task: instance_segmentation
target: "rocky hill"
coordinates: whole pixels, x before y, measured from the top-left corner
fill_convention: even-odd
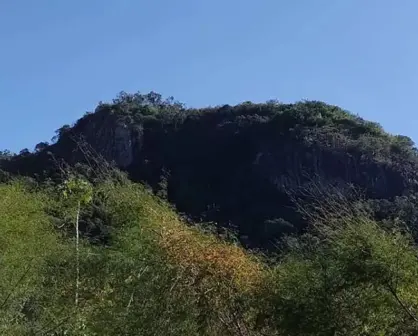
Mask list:
[[[62,159],[72,165],[79,163],[90,164],[80,143],[88,144],[91,149],[129,173],[131,180],[145,182],[160,196],[169,200],[180,211],[195,221],[212,221],[223,227],[236,228],[243,242],[251,246],[267,246],[285,233],[300,232],[306,228],[306,219],[297,209],[296,199],[306,199],[306,195],[320,185],[322,192],[316,196],[326,195],[328,190],[337,190],[349,196],[353,189],[366,200],[370,211],[379,219],[399,218],[407,220],[412,228],[416,227],[415,203],[418,179],[418,155],[413,143],[408,137],[388,135],[377,123],[367,121],[338,107],[315,101],[308,101],[286,104],[275,101],[259,104],[247,102],[234,106],[227,105],[197,109],[187,108],[172,99],[165,100],[158,94],[152,92],[144,95],[122,93],[110,103],[100,103],[94,112],[86,114],[73,125],[60,128],[52,144],[40,143],[33,152],[26,150],[15,156],[3,154],[0,167],[5,173],[26,175],[42,179],[53,176],[57,171],[57,160]]]
[[[0,335],[67,335],[268,336],[379,335],[402,336],[418,335],[417,152],[410,138],[387,134],[379,125],[364,120],[337,107],[317,102],[251,104],[193,109],[151,93],[146,95],[122,94],[111,103],[100,103],[94,113],[88,113],[74,124],[60,127],[52,144],[39,143],[33,152],[25,149],[16,155],[0,152],[0,243],[2,281],[0,285]],[[241,241],[249,247],[261,247],[259,251],[242,247],[233,234],[222,228],[236,228]]]

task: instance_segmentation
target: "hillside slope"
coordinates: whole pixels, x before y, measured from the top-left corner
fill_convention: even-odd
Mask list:
[[[19,155],[2,160],[0,168],[13,174],[52,176],[56,168],[56,160],[62,158],[72,164],[86,161],[86,155],[77,143],[83,139],[96,151],[128,172],[133,180],[148,183],[158,195],[166,198],[195,221],[214,221],[221,226],[236,227],[243,241],[251,246],[265,246],[285,233],[299,232],[306,227],[306,221],[297,210],[294,200],[305,196],[306,191],[318,184],[323,188],[333,187],[345,193],[348,185],[354,186],[369,202],[370,208],[379,219],[406,215],[413,227],[417,216],[410,206],[414,204],[418,178],[418,157],[413,142],[408,137],[388,135],[378,124],[366,121],[337,107],[314,101],[285,104],[270,102],[263,104],[243,103],[236,106],[224,106],[199,109],[186,108],[173,100],[163,100],[160,95],[153,93],[145,95],[123,93],[110,103],[100,103],[94,113],[88,113],[71,127],[67,125],[58,130],[54,145],[39,144],[35,153],[24,151]]]
[[[349,204],[338,201],[336,214],[332,212],[332,201],[322,205],[316,215],[326,215],[326,222],[315,221],[314,229],[298,238],[290,237],[278,260],[264,258],[184,223],[171,208],[139,184],[109,180],[93,186],[73,176],[70,189],[53,187],[16,181],[0,185],[0,248],[2,253],[0,295],[0,333],[4,335],[87,336],[112,335],[185,336],[253,336],[388,335],[399,336],[416,335],[418,331],[418,277],[417,250],[408,236],[397,230],[387,231]],[[97,213],[92,217],[106,219],[109,240],[104,244],[90,240],[82,221],[78,222],[77,215],[82,193],[63,194],[62,190],[75,191],[77,184],[91,196],[81,204],[82,218],[95,207]],[[75,238],[78,226],[82,232],[80,242]]]

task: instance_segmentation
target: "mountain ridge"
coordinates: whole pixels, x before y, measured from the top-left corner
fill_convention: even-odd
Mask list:
[[[383,218],[396,215],[396,211],[387,215],[380,205],[383,201],[393,205],[401,198],[411,198],[418,190],[418,154],[410,137],[388,135],[377,123],[370,122],[340,108],[317,101],[306,101],[286,105],[273,100],[263,104],[244,103],[233,106],[227,105],[197,109],[188,108],[171,98],[164,100],[161,95],[152,92],[147,94],[132,94],[122,93],[110,103],[100,103],[93,113],[87,113],[72,126],[66,125],[57,130],[57,137],[52,145],[40,143],[34,153],[26,151],[1,161],[0,168],[8,173],[42,177],[53,176],[56,171],[56,159],[62,159],[70,164],[87,163],[85,155],[76,142],[83,141],[108,161],[114,161],[118,167],[128,172],[132,180],[148,184],[156,194],[168,199],[180,211],[194,220],[216,222],[221,227],[235,228],[244,240],[248,237],[248,246],[267,246],[285,234],[302,232],[307,223],[295,207],[294,199],[304,195],[301,191],[320,181],[322,185],[343,190],[350,185],[359,190],[369,202],[376,215]]]

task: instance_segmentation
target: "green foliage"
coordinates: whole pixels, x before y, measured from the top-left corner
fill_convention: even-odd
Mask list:
[[[274,269],[265,300],[270,304],[268,310],[270,326],[281,331],[280,335],[410,335],[418,333],[418,274],[417,251],[409,238],[398,230],[386,231],[366,217],[356,216],[340,217],[334,224],[318,223],[315,230],[301,238],[288,240],[288,251]]]
[[[90,321],[96,321],[92,327],[99,334],[130,334],[157,335],[161,334],[176,335],[219,335],[234,331],[235,326],[222,323],[219,316],[230,317],[232,307],[239,313],[233,302],[251,294],[246,291],[252,286],[251,272],[258,272],[259,267],[240,249],[223,244],[192,229],[187,228],[168,207],[140,186],[129,186],[117,187],[106,185],[99,192],[105,197],[108,210],[113,224],[119,232],[113,241],[106,269],[101,271],[104,290],[100,293],[103,303],[102,310],[95,309],[95,314]],[[237,321],[247,318],[238,314]]]
[[[8,335],[187,335],[291,336],[350,335],[415,335],[418,331],[418,271],[417,250],[411,238],[402,228],[395,225],[380,225],[368,216],[364,205],[328,195],[328,200],[316,199],[316,203],[307,208],[312,228],[302,236],[289,236],[283,249],[276,259],[267,260],[238,246],[184,223],[170,206],[140,184],[108,182],[94,185],[72,177],[59,189],[29,185],[17,181],[0,185],[0,237],[2,282],[0,286],[1,333]],[[96,203],[111,228],[107,245],[93,244],[81,236],[75,253],[71,235],[66,235],[60,225],[54,226],[57,212],[67,214],[74,220],[74,203],[87,208]],[[290,226],[285,220],[278,218],[267,222],[267,226]],[[59,197],[64,190],[67,198]],[[79,300],[74,305],[74,293]]]
[[[0,161],[1,169],[13,174],[26,174],[41,179],[48,177],[58,181],[57,161],[63,159],[72,166],[89,167],[82,172],[91,180],[96,179],[89,170],[95,164],[85,147],[80,145],[81,138],[92,147],[92,152],[101,153],[108,162],[113,161],[128,172],[131,179],[148,184],[157,193],[176,206],[178,210],[197,222],[204,221],[215,222],[228,229],[236,228],[243,242],[245,236],[249,247],[273,248],[275,241],[291,231],[299,234],[306,229],[308,222],[296,212],[294,201],[312,180],[322,179],[327,184],[351,184],[361,191],[373,204],[382,201],[393,202],[394,198],[418,193],[418,167],[417,152],[410,138],[387,134],[379,124],[365,120],[340,108],[316,101],[305,101],[288,104],[272,101],[262,104],[247,102],[234,106],[227,105],[196,109],[186,107],[172,98],[166,99],[154,92],[146,94],[121,92],[112,102],[99,104],[93,113],[88,113],[72,126],[66,125],[59,129],[54,144],[47,147],[43,145],[33,153],[26,152]],[[398,209],[394,209],[391,215],[397,216]]]
[[[94,187],[70,179],[64,188],[71,199],[62,199],[50,189],[45,194],[29,190],[18,183],[1,186],[0,209],[8,215],[3,216],[2,246],[3,250],[2,269],[4,276],[1,293],[5,302],[2,315],[2,333],[9,335],[29,335],[33,334],[52,335],[162,335],[217,335],[231,333],[247,324],[249,329],[253,315],[247,313],[241,301],[254,295],[254,286],[262,280],[263,269],[254,258],[237,247],[228,245],[184,225],[172,210],[141,186],[106,183]],[[110,246],[93,246],[86,240],[80,240],[76,252],[66,234],[60,237],[52,224],[52,218],[47,215],[54,209],[66,212],[86,194],[93,199],[99,199],[114,229]],[[178,249],[179,242],[185,243],[188,249]],[[74,302],[74,293],[78,293],[76,306]]]
[[[54,233],[48,219],[43,210],[46,199],[39,193],[29,193],[23,185],[15,182],[9,185],[0,185],[0,244],[1,254],[0,271],[2,275],[2,280],[0,284],[0,333],[7,335],[23,335],[30,330],[37,330],[36,320],[42,312],[41,302],[48,297],[43,287],[44,277],[51,272],[50,263],[55,255],[60,255],[62,248],[58,235]]]
[[[63,182],[62,189],[63,196],[73,202],[82,204],[82,205],[90,203],[92,199],[92,188],[88,181],[78,178],[71,178]]]
[[[0,183],[8,182],[11,178],[10,174],[7,172],[0,169]]]

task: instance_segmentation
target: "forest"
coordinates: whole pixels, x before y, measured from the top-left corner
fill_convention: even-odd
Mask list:
[[[0,335],[236,335],[241,336],[418,335],[418,265],[417,254],[418,228],[418,152],[410,137],[388,134],[380,125],[338,107],[317,101],[303,101],[290,104],[273,101],[190,109],[170,96],[167,100],[155,92],[130,94],[122,92],[110,102],[103,102],[72,124],[61,126],[51,140],[16,153],[0,151],[0,229],[3,279],[0,291]]]

